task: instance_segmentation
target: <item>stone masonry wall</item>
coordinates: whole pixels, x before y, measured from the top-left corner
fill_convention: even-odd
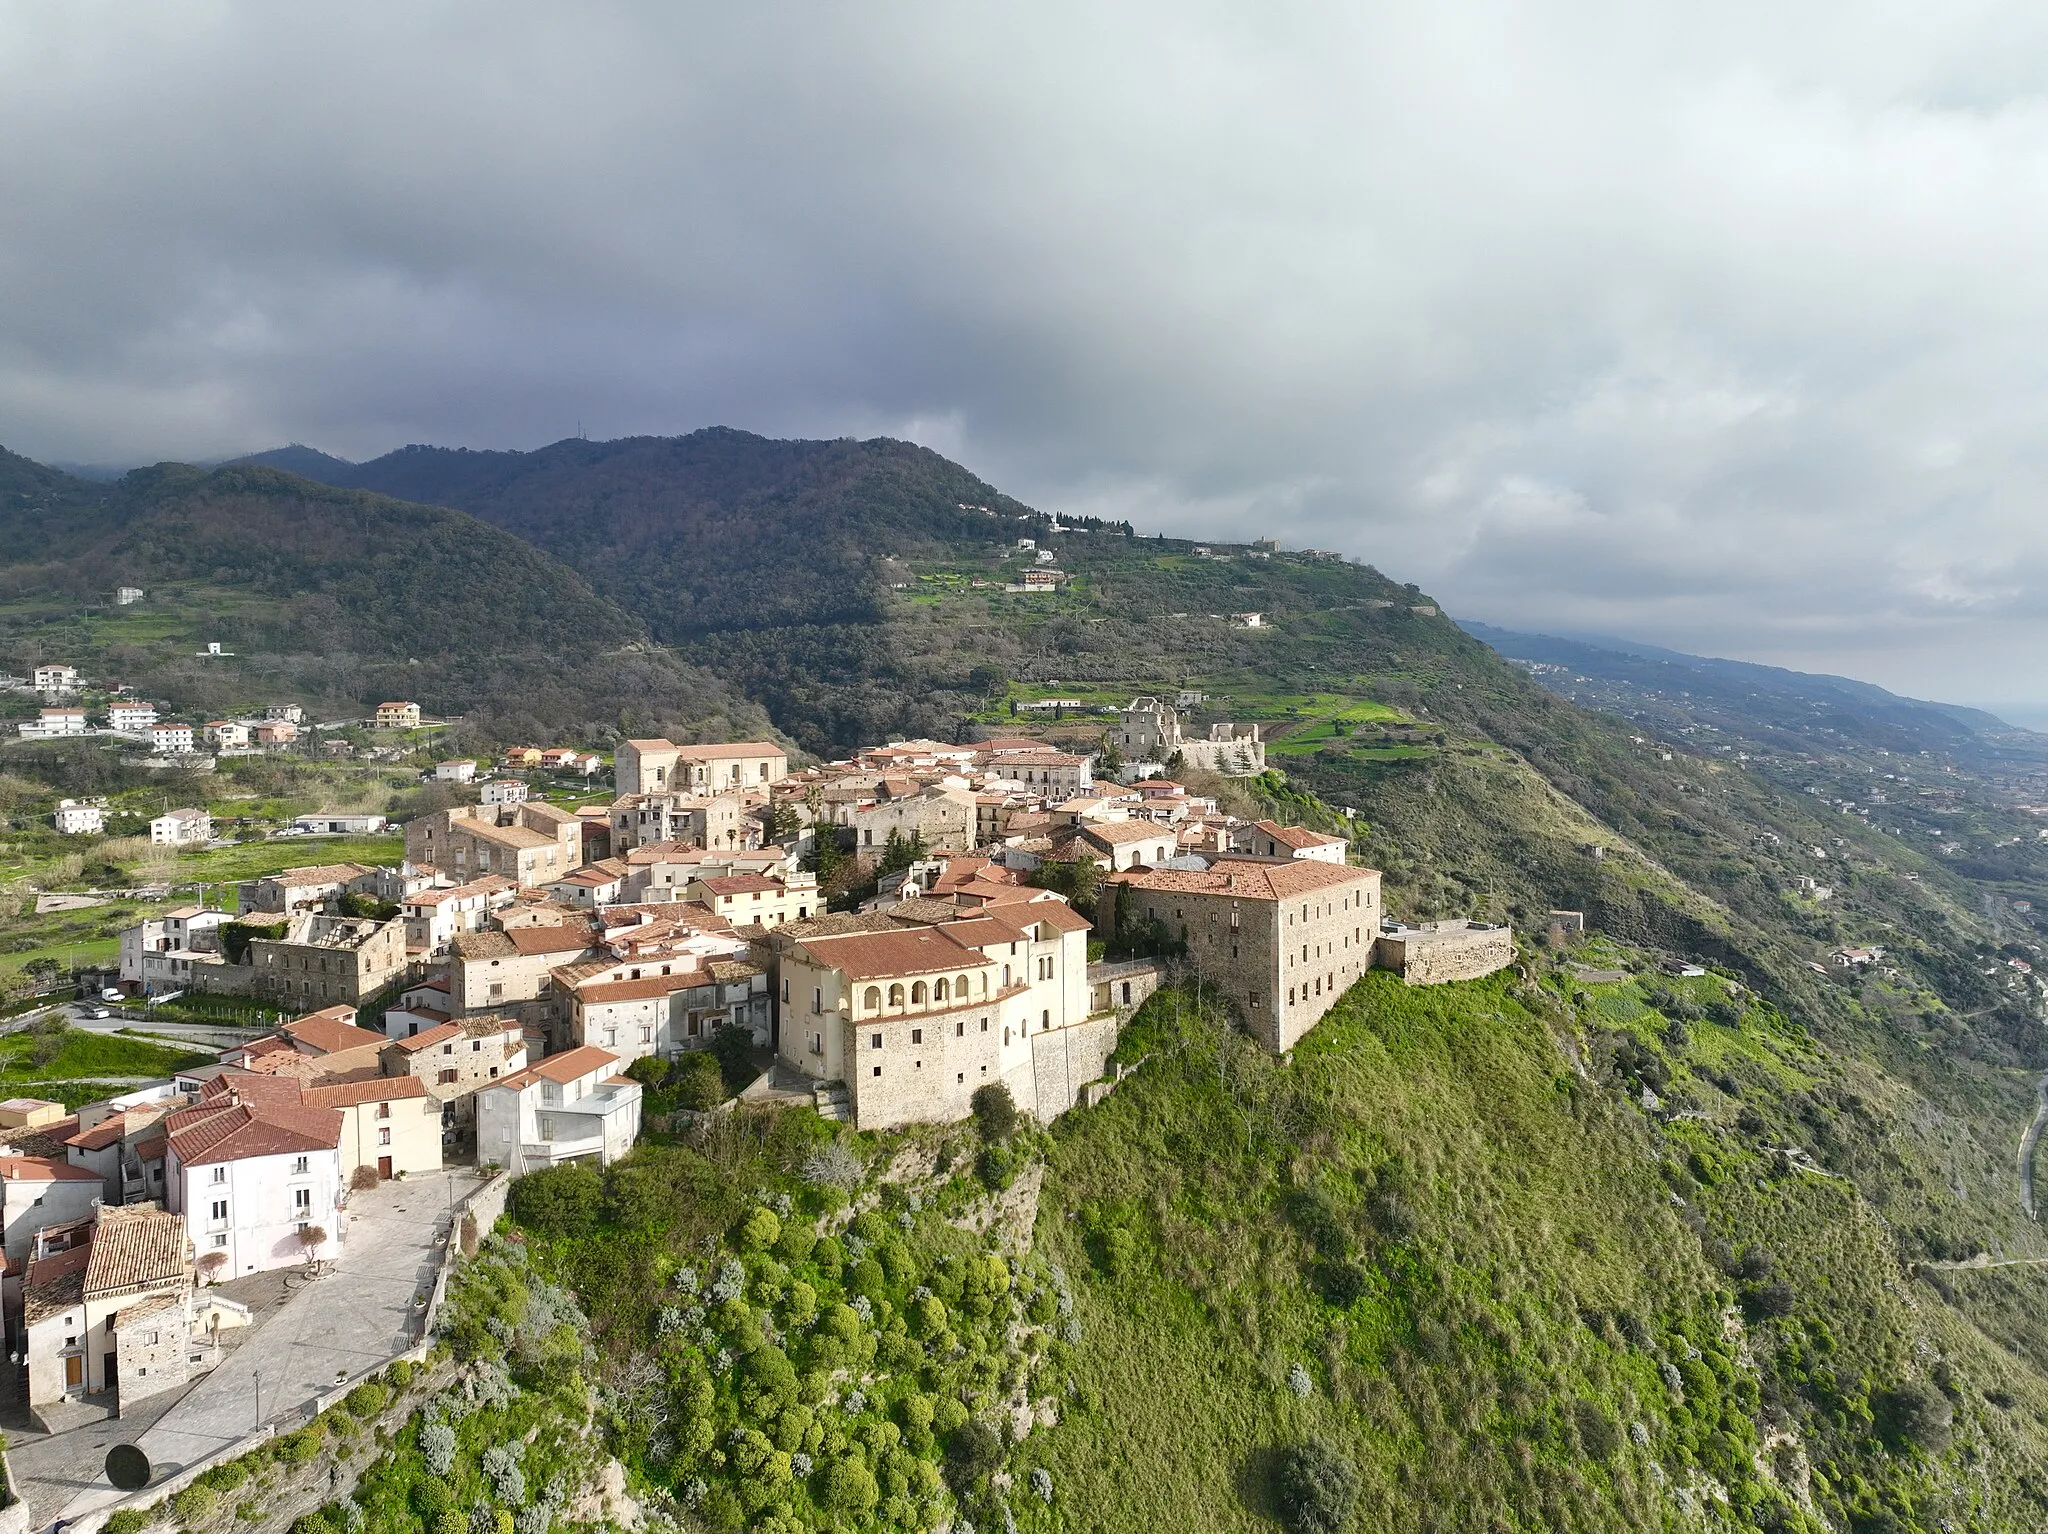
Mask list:
[[[1082,1086],[1101,1077],[1117,1041],[1120,1020],[1114,1013],[1034,1036],[1032,1061],[1035,1093],[1034,1113],[1041,1122],[1048,1122],[1076,1104]]]
[[[1381,963],[1401,974],[1406,983],[1415,985],[1444,983],[1478,978],[1504,969],[1515,961],[1513,932],[1505,927],[1386,935],[1380,939]]]

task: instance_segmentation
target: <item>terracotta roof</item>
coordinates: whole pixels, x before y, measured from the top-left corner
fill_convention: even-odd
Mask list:
[[[680,760],[719,760],[773,756],[787,756],[784,748],[769,742],[741,742],[735,743],[704,745],[688,745],[677,747]]]
[[[1094,822],[1081,823],[1076,828],[1078,834],[1110,846],[1116,846],[1151,840],[1173,840],[1176,833],[1170,828],[1148,821],[1128,821]]]
[[[308,1106],[315,1108],[341,1108],[371,1102],[428,1096],[424,1083],[417,1076],[407,1075],[396,1077],[378,1077],[345,1083],[311,1086],[304,1089],[301,1100]]]
[[[84,1151],[96,1151],[117,1143],[125,1137],[125,1115],[115,1114],[91,1128],[78,1131],[65,1140],[65,1145]]]
[[[451,945],[455,954],[464,959],[502,958],[516,955],[519,951],[508,934],[502,931],[492,930],[455,934]]]
[[[182,1279],[189,1273],[190,1245],[183,1217],[166,1211],[152,1203],[101,1207],[82,1286],[85,1296],[97,1296],[142,1286]]]
[[[1163,892],[1214,895],[1253,900],[1281,900],[1380,877],[1377,870],[1305,860],[1271,863],[1222,859],[1205,871],[1139,870],[1108,875],[1104,882]]]
[[[59,1181],[101,1181],[99,1173],[55,1159],[14,1155],[0,1155],[0,1181],[54,1182]]]
[[[90,1242],[29,1262],[24,1285],[24,1319],[33,1322],[78,1304],[83,1295],[84,1275],[91,1256]]]
[[[269,877],[265,881],[289,887],[348,882],[372,872],[370,868],[349,863],[288,869]]]
[[[458,1023],[446,1022],[413,1035],[394,1041],[388,1046],[409,1054],[465,1036],[464,1030]]]
[[[517,927],[506,934],[517,953],[528,956],[581,951],[593,945],[596,933],[586,922]]]
[[[779,881],[758,875],[744,874],[739,875],[704,878],[695,881],[715,895],[727,895],[760,892],[781,892],[786,887]]]
[[[263,1156],[338,1148],[342,1119],[335,1109],[304,1106],[295,1101],[289,1106],[280,1101],[242,1102],[220,1107],[195,1109],[172,1117],[170,1140],[179,1162],[184,1166],[205,1165]],[[247,1084],[236,1082],[236,1090],[247,1092]]]
[[[944,927],[925,927],[805,939],[803,944],[815,958],[847,975],[850,981],[951,971],[969,963],[984,962],[984,956],[946,935]]]
[[[7,1111],[25,1113],[49,1107],[60,1107],[62,1105],[48,1100],[23,1097],[9,1099],[0,1103],[0,1111]]]
[[[676,974],[647,977],[635,980],[584,983],[574,987],[576,996],[586,1004],[604,1004],[653,998],[712,984],[714,978],[706,971],[693,969]]]
[[[1345,838],[1315,832],[1301,827],[1282,826],[1267,819],[1252,823],[1254,830],[1279,844],[1298,850],[1335,844],[1344,844]]]
[[[666,751],[678,749],[670,742],[664,738],[652,738],[650,739],[629,739],[623,743],[641,752],[652,751]]]
[[[280,1031],[298,1044],[321,1054],[332,1054],[358,1048],[382,1045],[386,1040],[384,1035],[361,1028],[325,1013],[316,1013],[285,1025]]]
[[[550,1081],[565,1084],[617,1065],[618,1057],[608,1051],[591,1046],[582,1046],[550,1057],[512,1076],[485,1084],[484,1090],[500,1088],[521,1090],[540,1081]]]
[[[478,821],[466,821],[461,823],[464,830],[479,838],[487,840],[518,850],[556,846],[556,838],[521,825],[500,826]]]

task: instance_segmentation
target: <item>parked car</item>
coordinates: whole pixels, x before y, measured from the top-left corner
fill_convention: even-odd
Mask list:
[[[100,1000],[109,1003],[119,1003],[126,999],[123,992],[119,988],[109,987],[103,989],[100,994]]]
[[[87,1010],[86,1015],[91,1020],[102,1020],[109,1019],[112,1014],[106,1006],[93,1006]]]

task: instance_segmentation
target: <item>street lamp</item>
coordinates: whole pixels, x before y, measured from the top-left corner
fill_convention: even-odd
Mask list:
[[[261,1377],[260,1368],[254,1370],[255,1390],[255,1427],[260,1430],[263,1420],[261,1410]]]

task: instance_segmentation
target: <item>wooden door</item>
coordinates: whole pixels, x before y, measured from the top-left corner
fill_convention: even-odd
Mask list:
[[[83,1358],[79,1354],[65,1357],[65,1388],[72,1389],[80,1387],[83,1383]]]
[[[388,1180],[393,1176],[393,1159],[389,1156],[380,1156],[378,1160],[378,1172],[381,1179]]]

